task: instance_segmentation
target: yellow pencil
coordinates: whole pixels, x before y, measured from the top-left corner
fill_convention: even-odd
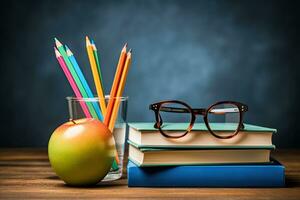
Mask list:
[[[89,59],[90,64],[92,71],[93,76],[95,85],[96,87],[97,93],[99,100],[100,107],[102,112],[102,115],[105,116],[106,112],[106,107],[105,98],[99,75],[95,58],[93,53],[93,49],[90,41],[88,37],[86,35],[86,46]]]
[[[106,112],[106,107],[105,98],[102,86],[101,85],[100,77],[98,71],[96,62],[93,51],[93,48],[90,41],[88,37],[86,35],[86,46],[92,72],[94,80],[95,85],[96,87],[97,93],[99,100],[100,107],[102,112],[102,115],[105,116]],[[116,149],[115,152],[115,159],[113,162],[112,168],[116,170],[118,169],[118,165],[120,162],[118,158],[118,154]],[[114,142],[115,144],[115,141]]]
[[[110,131],[112,132],[114,128],[116,119],[117,119],[120,102],[120,97],[121,99],[122,95],[124,89],[127,76],[128,72],[131,62],[131,52],[132,52],[131,48],[127,54],[127,55],[124,67],[121,78],[120,83],[118,87],[116,98],[117,98],[115,103],[113,109],[110,121],[109,122],[109,126],[108,126]]]

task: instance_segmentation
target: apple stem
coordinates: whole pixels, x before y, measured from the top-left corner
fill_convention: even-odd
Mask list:
[[[69,120],[71,121],[75,124],[78,124],[72,119]]]

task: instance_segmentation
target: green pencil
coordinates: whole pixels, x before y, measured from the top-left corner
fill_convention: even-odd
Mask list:
[[[87,92],[85,90],[71,62],[70,61],[64,48],[60,41],[57,40],[57,38],[55,38],[55,42],[56,46],[63,58],[74,79],[76,84],[78,87],[83,98],[88,98]],[[91,117],[98,119],[98,117],[91,102],[86,102],[87,105],[91,115],[93,116]]]
[[[103,83],[103,80],[101,71],[101,67],[98,55],[98,52],[95,44],[93,40],[91,40],[91,44],[93,49],[93,53],[95,58],[98,70],[100,81],[101,85],[104,91]],[[104,93],[105,95],[105,92]]]

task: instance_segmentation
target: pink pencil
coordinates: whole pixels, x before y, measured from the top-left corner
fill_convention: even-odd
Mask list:
[[[57,59],[68,80],[77,98],[82,98],[82,96],[72,76],[63,59],[61,55],[58,50],[54,47],[55,52],[56,56]],[[88,118],[92,118],[91,114],[90,114],[87,106],[85,102],[83,101],[79,101],[80,104],[86,117]]]

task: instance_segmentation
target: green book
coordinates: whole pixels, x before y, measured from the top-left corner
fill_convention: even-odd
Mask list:
[[[165,137],[160,133],[158,129],[154,128],[154,123],[142,122],[144,123],[129,123],[129,136],[128,138],[131,144],[138,148],[165,148],[169,149],[172,148],[177,149],[184,148],[188,149],[192,148],[196,149],[197,148],[216,148],[220,149],[231,148],[258,148],[263,148],[265,149],[274,148],[274,145],[272,145],[272,135],[277,131],[276,129],[259,126],[248,124],[244,124],[244,129],[239,132],[235,137],[228,139],[220,139],[213,136],[207,129],[206,125],[202,123],[195,123],[190,133],[181,138],[175,139]],[[170,131],[181,131],[185,130],[188,124],[184,123],[164,123],[163,129]],[[215,130],[223,132],[235,130],[233,126],[221,124],[215,124],[213,128]]]

